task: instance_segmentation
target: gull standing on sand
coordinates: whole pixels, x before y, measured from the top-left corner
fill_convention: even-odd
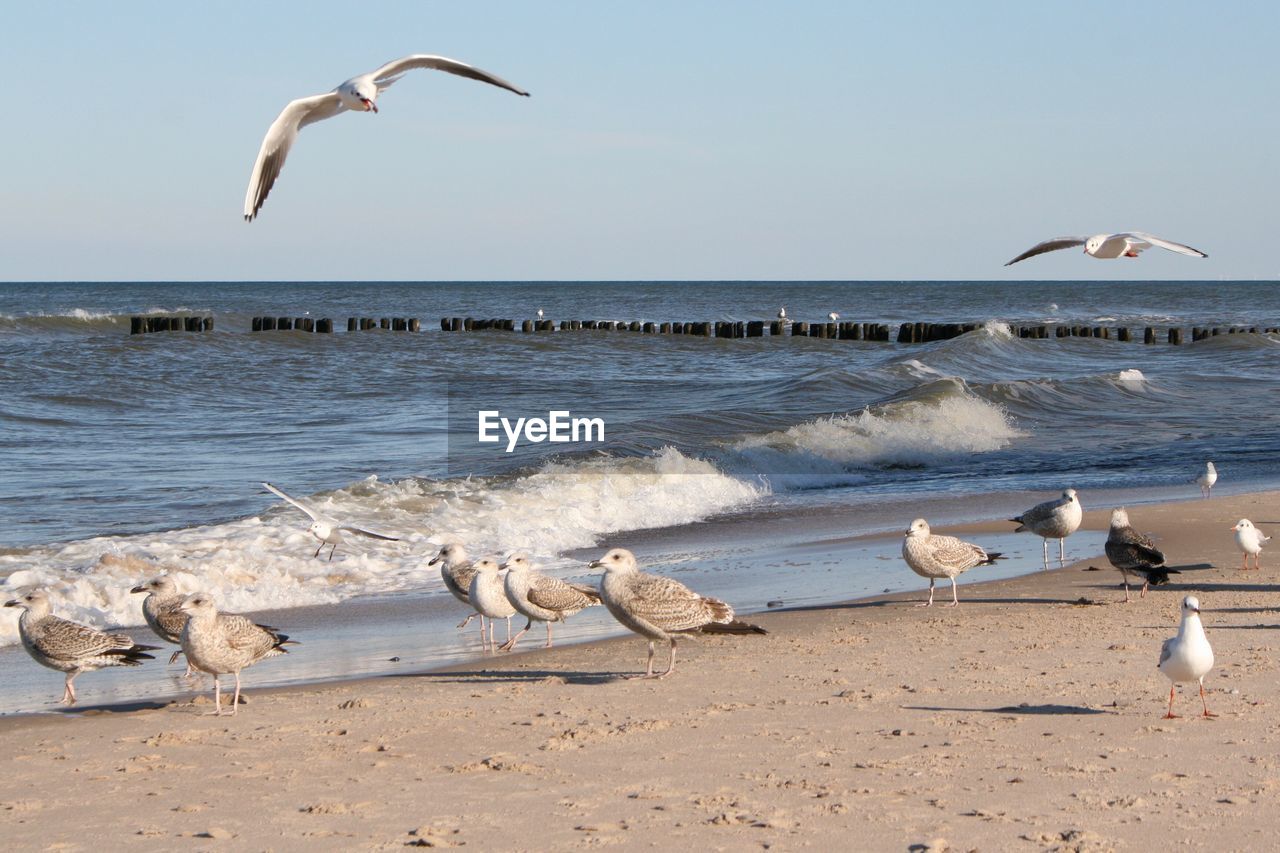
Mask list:
[[[166,642],[180,645],[182,632],[188,618],[181,608],[186,596],[179,591],[173,579],[165,575],[161,575],[131,589],[132,594],[148,593],[142,604],[142,610],[146,623],[157,636]],[[173,652],[168,663],[173,664],[182,652],[180,648]],[[193,671],[189,661],[184,677],[192,676]]]
[[[328,561],[332,561],[337,545],[345,542],[342,532],[344,531],[371,538],[389,541],[399,541],[398,537],[377,533],[339,521],[323,514],[299,500],[293,498],[271,484],[263,481],[265,488],[302,511],[313,520],[307,531],[321,542],[314,555],[317,559],[324,545],[332,545]]]
[[[1163,642],[1158,667],[1172,682],[1166,719],[1174,719],[1173,706],[1177,683],[1194,681],[1198,682],[1204,717],[1217,716],[1208,710],[1202,678],[1212,670],[1214,663],[1214,654],[1205,634],[1200,615],[1200,607],[1197,597],[1188,596],[1182,601],[1181,620],[1177,635]]]
[[[547,631],[546,648],[552,647],[552,623],[564,619],[600,602],[600,594],[595,588],[584,584],[570,583],[533,570],[527,554],[513,554],[502,567],[508,570],[503,587],[511,605],[528,620],[526,626],[499,648],[504,651],[512,651],[521,636],[531,628],[533,621],[545,622]]]
[[[633,553],[625,549],[614,548],[589,566],[605,570],[600,583],[600,598],[612,615],[625,627],[648,640],[647,668],[644,675],[629,678],[664,678],[675,670],[677,634],[705,631],[725,633],[767,633],[763,628],[736,620],[731,605],[717,599],[702,596],[675,580],[639,571]],[[655,641],[666,639],[670,645],[669,665],[665,672],[654,675]]]
[[[456,628],[463,629],[478,615],[481,621],[480,629],[483,642],[485,635],[485,616],[474,609],[469,592],[476,570],[475,565],[470,561],[463,545],[458,543],[450,543],[443,546],[434,558],[427,562],[429,566],[441,563],[440,573],[446,588],[456,599],[474,610]]]
[[[1048,539],[1055,538],[1059,540],[1060,548],[1060,564],[1065,563],[1065,538],[1076,531],[1080,527],[1082,520],[1082,508],[1075,489],[1065,489],[1060,498],[1039,504],[1010,520],[1020,525],[1014,532],[1029,531],[1043,537],[1043,562],[1047,569],[1049,563],[1048,550]]]
[[[1208,257],[1205,253],[1185,245],[1167,240],[1142,232],[1124,232],[1113,234],[1101,234],[1089,237],[1062,237],[1050,239],[1037,244],[1005,264],[1005,267],[1037,255],[1056,250],[1084,246],[1084,252],[1094,258],[1111,259],[1122,257],[1137,258],[1139,253],[1153,246],[1157,246],[1181,254],[1201,258]]]
[[[262,143],[252,171],[244,202],[243,216],[249,222],[257,216],[284,164],[285,160],[301,129],[313,123],[336,116],[345,111],[378,112],[376,103],[378,96],[411,69],[434,69],[484,82],[527,97],[529,93],[492,74],[458,61],[435,55],[411,55],[388,63],[374,71],[350,79],[328,93],[301,98],[290,102],[270,126]],[[344,167],[340,173],[348,180],[358,182],[362,179],[361,162],[372,154],[366,153],[357,158],[352,167]]]
[[[915,606],[928,607],[933,604],[935,579],[950,578],[953,591],[953,602],[949,606],[958,606],[956,577],[966,571],[977,566],[992,564],[1003,555],[998,552],[989,553],[979,546],[950,536],[932,534],[927,521],[919,517],[911,523],[905,534],[902,550],[902,555],[907,564],[916,574],[929,579],[929,599]]]
[[[1112,512],[1108,537],[1105,544],[1105,552],[1112,565],[1121,571],[1125,590],[1125,602],[1130,602],[1129,585],[1129,575],[1134,574],[1144,579],[1140,597],[1144,597],[1150,585],[1159,585],[1168,582],[1170,573],[1180,573],[1165,567],[1166,556],[1157,549],[1150,537],[1138,533],[1132,528],[1127,512],[1124,508],[1115,508]]]
[[[469,602],[482,617],[482,641],[489,650],[495,648],[493,623],[497,619],[506,619],[506,641],[511,642],[511,618],[516,612],[506,595],[504,580],[499,575],[501,567],[495,559],[485,558],[475,562],[468,590]],[[484,620],[487,616],[489,628],[486,642],[484,631]]]
[[[1203,499],[1207,499],[1211,498],[1212,489],[1218,479],[1218,475],[1213,461],[1208,461],[1203,471],[1198,475],[1194,481],[1200,486]]]
[[[205,593],[195,593],[183,600],[182,609],[189,617],[181,636],[182,649],[191,665],[196,669],[214,675],[215,715],[222,715],[220,696],[220,674],[235,674],[235,688],[230,715],[236,715],[241,691],[240,671],[261,660],[288,653],[284,645],[297,643],[274,629],[254,623],[245,616],[218,612],[211,598]]]
[[[1235,532],[1235,539],[1237,546],[1243,551],[1242,570],[1248,570],[1248,556],[1253,554],[1255,564],[1253,568],[1256,570],[1260,569],[1259,561],[1263,543],[1272,538],[1265,535],[1247,519],[1242,519],[1230,529]]]
[[[52,615],[48,593],[42,589],[35,589],[19,598],[6,602],[5,606],[23,608],[18,624],[22,645],[34,660],[42,666],[65,673],[64,693],[60,701],[67,705],[75,704],[76,698],[74,678],[83,672],[114,666],[135,666],[154,657],[145,653],[158,647],[136,644],[130,636],[121,633],[111,634]]]

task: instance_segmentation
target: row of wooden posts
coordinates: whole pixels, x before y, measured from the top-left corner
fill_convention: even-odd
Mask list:
[[[212,331],[214,323],[213,317],[183,316],[131,316],[130,321],[130,334],[141,334],[165,331],[205,332]]]

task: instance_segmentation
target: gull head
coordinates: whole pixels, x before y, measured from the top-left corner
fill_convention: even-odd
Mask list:
[[[497,574],[501,569],[501,567],[495,558],[486,557],[476,561],[473,565],[474,569],[479,573],[484,574]]]
[[[351,80],[339,87],[338,94],[343,106],[354,111],[379,112],[376,104],[377,88],[372,82],[365,80]]]
[[[206,593],[194,593],[186,597],[180,606],[180,610],[193,617],[204,616],[211,616],[217,613],[212,599]]]
[[[1238,532],[1242,532],[1248,530],[1253,529],[1254,526],[1250,520],[1246,519],[1241,519],[1231,529]]]
[[[1077,501],[1077,493],[1075,489],[1069,488],[1062,492],[1062,499],[1071,502]]]
[[[308,532],[319,540],[324,541],[328,540],[333,531],[332,526],[326,522],[314,521],[308,529]]]
[[[1194,596],[1186,596],[1183,601],[1181,608],[1184,615],[1201,613],[1199,600]]]
[[[501,568],[507,569],[509,573],[516,573],[529,571],[533,567],[527,554],[523,553],[514,553],[508,557]]]
[[[1121,507],[1113,508],[1111,516],[1110,524],[1112,528],[1121,528],[1130,526],[1130,522],[1125,508]]]
[[[912,521],[905,533],[905,538],[927,538],[930,534],[930,528],[926,520],[922,518],[918,518]]]
[[[607,572],[628,572],[637,570],[635,555],[627,549],[615,548],[609,551],[599,559],[591,562],[589,567],[596,568],[602,568]]]
[[[442,546],[440,550],[435,557],[428,561],[428,566],[434,565],[443,560],[448,567],[466,561],[467,555],[464,546],[458,543],[450,543]]]
[[[165,575],[161,575],[136,586],[131,589],[131,593],[154,593],[161,596],[165,596],[177,593],[177,587],[173,579]]]
[[[1084,252],[1087,254],[1094,255],[1102,245],[1105,239],[1105,235],[1099,235],[1088,238],[1085,243]]]
[[[42,589],[34,589],[20,597],[6,602],[4,607],[16,607],[23,608],[36,618],[40,618],[51,613],[51,604],[47,592]]]

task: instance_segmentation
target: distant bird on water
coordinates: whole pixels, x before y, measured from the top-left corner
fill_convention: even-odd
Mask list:
[[[1235,541],[1243,553],[1242,570],[1248,570],[1248,555],[1254,555],[1254,570],[1260,569],[1259,560],[1263,544],[1272,538],[1265,535],[1247,519],[1242,519],[1230,529],[1235,532]]]
[[[552,623],[564,619],[600,602],[600,594],[595,588],[587,585],[568,582],[536,572],[526,554],[513,554],[502,567],[507,569],[504,588],[511,605],[528,620],[526,626],[499,648],[504,651],[512,651],[520,638],[530,629],[534,620],[546,623],[546,648],[552,647]]]
[[[378,112],[376,101],[380,94],[397,81],[406,72],[415,69],[435,69],[487,83],[527,97],[529,93],[492,74],[459,61],[440,56],[418,54],[391,61],[371,72],[351,78],[328,93],[293,100],[283,110],[268,129],[255,162],[245,197],[243,213],[246,222],[257,216],[276,180],[301,129],[316,122],[334,117],[345,111]],[[347,181],[362,181],[361,161],[371,155],[366,153],[357,158],[352,167],[344,167],[340,172]]]
[[[1205,634],[1201,619],[1198,598],[1188,595],[1182,602],[1181,619],[1177,635],[1163,642],[1158,667],[1172,682],[1166,719],[1174,719],[1173,708],[1176,685],[1183,682],[1198,682],[1204,717],[1217,716],[1208,710],[1203,683],[1203,678],[1212,670],[1214,663],[1214,654]]]
[[[73,681],[80,673],[113,666],[135,666],[154,657],[146,653],[158,647],[137,644],[128,635],[120,633],[109,634],[81,624],[52,615],[50,599],[44,590],[36,589],[6,603],[5,607],[19,607],[23,609],[18,625],[22,645],[34,660],[42,666],[65,673],[64,692],[60,702],[72,706],[77,700]]]
[[[1194,480],[1201,488],[1202,497],[1206,499],[1211,498],[1212,489],[1218,479],[1218,475],[1213,461],[1206,462],[1205,468]]]
[[[297,643],[274,629],[256,624],[245,616],[218,612],[211,598],[205,593],[195,593],[185,599],[181,608],[189,617],[181,637],[181,644],[188,661],[196,669],[214,676],[215,708],[212,715],[221,715],[220,675],[235,674],[235,688],[230,715],[236,715],[241,689],[240,672],[258,661],[287,653],[284,646]]]
[[[1125,589],[1125,602],[1130,601],[1129,588],[1129,574],[1144,578],[1140,598],[1144,597],[1149,585],[1159,585],[1168,582],[1170,573],[1180,573],[1165,566],[1166,558],[1149,537],[1138,533],[1132,528],[1127,512],[1124,508],[1115,508],[1112,512],[1108,537],[1105,544],[1105,552],[1112,565],[1121,571]]]
[[[600,598],[610,612],[624,627],[648,639],[647,669],[642,678],[664,678],[675,670],[677,635],[700,632],[766,634],[765,629],[735,619],[733,608],[723,601],[700,595],[677,581],[638,570],[635,556],[626,549],[614,548],[589,566],[605,570],[600,583]],[[669,667],[661,674],[654,674],[655,643],[660,639],[670,643]]]
[[[1015,532],[1030,531],[1044,538],[1043,555],[1044,566],[1048,567],[1048,539],[1053,538],[1060,540],[1060,563],[1065,563],[1065,538],[1078,529],[1082,521],[1082,509],[1075,489],[1065,489],[1059,499],[1039,504],[1010,520],[1019,524]]]
[[[1162,239],[1143,232],[1124,232],[1113,234],[1101,234],[1088,237],[1058,237],[1037,244],[1005,264],[1007,266],[1047,252],[1080,246],[1084,246],[1084,252],[1092,257],[1103,259],[1112,259],[1120,257],[1137,258],[1139,253],[1153,246],[1157,246],[1184,255],[1205,258],[1206,254],[1198,250],[1182,244]]]
[[[838,321],[841,315],[836,312],[831,312],[827,315],[830,322],[834,322]]]
[[[130,589],[133,594],[148,593],[143,601],[142,610],[146,623],[156,635],[166,642],[180,645],[180,637],[187,620],[187,614],[181,610],[181,606],[186,597],[178,588],[174,580],[166,575],[161,575]],[[180,647],[170,656],[169,663],[173,663],[181,653]],[[193,671],[189,663],[185,675],[190,676]]]
[[[916,518],[905,532],[902,555],[907,564],[916,574],[929,579],[929,599],[917,607],[927,607],[933,604],[935,579],[948,578],[951,582],[953,593],[953,602],[949,606],[959,605],[955,578],[973,567],[991,564],[1003,555],[997,552],[989,553],[979,546],[950,536],[932,534],[927,521],[922,518]]]
[[[342,544],[345,540],[342,534],[344,531],[371,538],[389,541],[399,541],[397,537],[374,532],[349,524],[343,523],[322,513],[303,502],[288,495],[271,484],[263,481],[262,485],[271,492],[305,513],[313,520],[307,531],[321,542],[314,555],[317,559],[325,543],[331,545],[330,561],[332,560],[338,544]]]

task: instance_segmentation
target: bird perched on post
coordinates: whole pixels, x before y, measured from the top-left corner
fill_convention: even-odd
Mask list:
[[[1112,565],[1121,571],[1125,589],[1125,602],[1130,601],[1129,588],[1129,575],[1133,574],[1143,578],[1144,583],[1139,598],[1144,597],[1149,585],[1158,585],[1169,582],[1169,574],[1180,572],[1166,568],[1166,556],[1154,546],[1154,542],[1147,536],[1136,532],[1131,526],[1127,512],[1124,508],[1115,508],[1112,512],[1108,537],[1105,544],[1105,552]]]
[[[132,594],[148,593],[142,604],[142,610],[146,623],[157,636],[166,642],[180,645],[182,632],[188,618],[186,613],[181,610],[181,606],[186,597],[183,593],[179,592],[175,580],[165,575],[161,575],[131,589]],[[168,661],[171,665],[182,652],[180,648],[173,653]],[[193,671],[189,663],[185,676],[193,675]]]
[[[1163,642],[1158,667],[1172,682],[1166,719],[1177,718],[1173,713],[1173,704],[1177,684],[1183,682],[1198,681],[1203,707],[1203,717],[1217,716],[1208,710],[1202,678],[1212,670],[1214,663],[1214,654],[1205,634],[1200,615],[1200,606],[1197,598],[1189,595],[1182,601],[1181,620],[1177,635]]]
[[[700,595],[676,580],[639,571],[634,555],[626,549],[614,548],[589,565],[593,568],[604,568],[604,574],[600,583],[600,598],[612,615],[626,628],[648,639],[647,670],[642,678],[663,678],[674,672],[678,634],[706,633],[766,634],[765,629],[735,619],[733,608],[723,601]],[[669,665],[665,672],[655,675],[653,666],[656,640],[667,640],[670,645]]]
[[[1236,525],[1231,528],[1235,533],[1235,541],[1243,553],[1242,570],[1248,570],[1248,556],[1253,554],[1255,564],[1253,569],[1259,569],[1260,552],[1264,543],[1272,538],[1265,535],[1247,519],[1241,519]]]
[[[1055,538],[1059,540],[1060,548],[1060,563],[1065,563],[1065,538],[1079,528],[1083,518],[1082,509],[1075,489],[1065,489],[1059,499],[1041,503],[1010,520],[1020,525],[1014,532],[1030,531],[1044,538],[1043,547],[1043,555],[1044,567],[1048,567],[1048,539]]]
[[[19,619],[19,633],[23,646],[33,659],[42,666],[65,673],[64,693],[60,701],[67,705],[74,705],[77,699],[73,681],[80,673],[113,666],[134,666],[154,657],[145,653],[158,647],[137,644],[127,635],[120,633],[109,634],[81,624],[52,615],[49,595],[42,589],[36,589],[6,603],[5,607],[19,607],[24,610]]]
[[[1198,475],[1194,481],[1200,486],[1203,498],[1211,498],[1212,489],[1218,478],[1218,474],[1213,461],[1208,461],[1203,471]]]
[[[236,715],[241,689],[240,671],[263,659],[288,653],[284,645],[297,643],[274,629],[253,622],[245,616],[218,612],[211,598],[205,593],[195,593],[183,600],[182,609],[189,617],[181,637],[181,644],[188,661],[193,667],[214,676],[215,709],[212,715],[221,715],[220,688],[220,674],[235,674],[235,688],[230,715]]]
[[[979,546],[950,536],[933,535],[926,520],[918,517],[911,523],[904,536],[902,555],[907,564],[916,574],[929,579],[929,599],[918,607],[927,607],[933,604],[935,580],[942,578],[950,579],[953,590],[953,602],[949,606],[959,605],[955,578],[969,569],[982,565],[989,565],[1003,556],[999,552],[989,553]]]
[[[600,602],[600,594],[595,588],[587,585],[568,582],[536,572],[526,554],[511,555],[502,567],[508,570],[503,587],[511,605],[528,620],[526,626],[499,648],[504,651],[512,651],[520,638],[531,628],[533,621],[545,622],[547,631],[546,648],[552,647],[552,623],[564,619]]]

